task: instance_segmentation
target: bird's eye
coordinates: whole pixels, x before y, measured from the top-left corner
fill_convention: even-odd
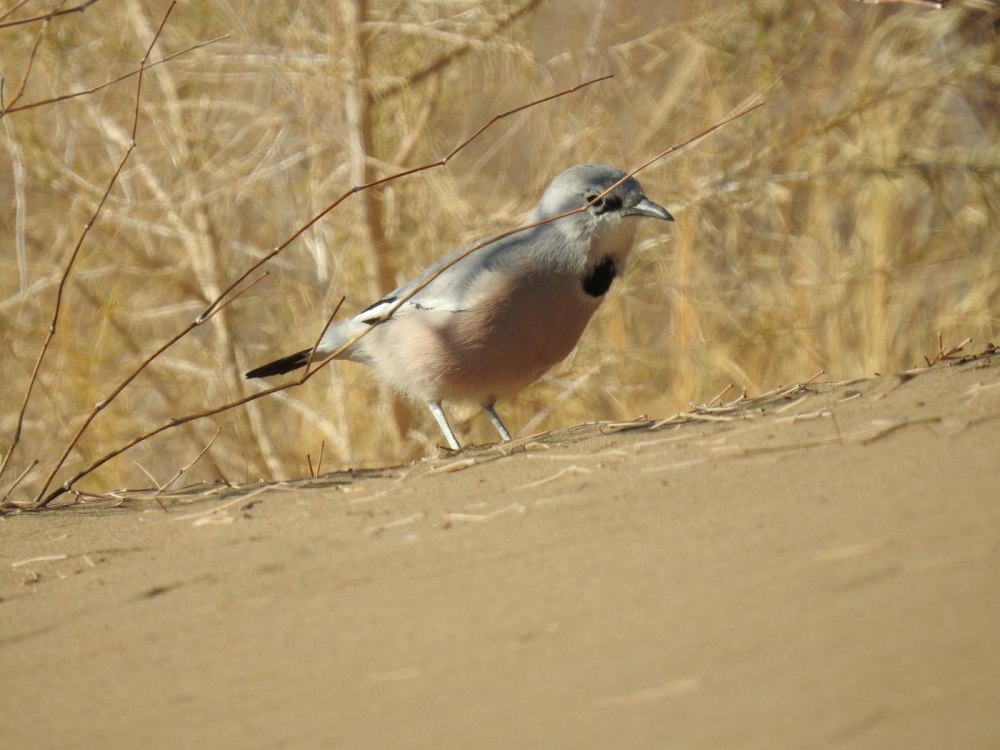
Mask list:
[[[622,206],[622,198],[618,195],[614,193],[608,193],[597,199],[603,193],[595,190],[591,190],[584,194],[584,198],[591,204],[591,209],[595,215],[602,215],[606,213],[613,213],[619,211]]]

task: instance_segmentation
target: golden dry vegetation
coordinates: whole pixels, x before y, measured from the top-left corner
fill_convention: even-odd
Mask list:
[[[592,160],[631,168],[760,95],[767,106],[643,172],[645,191],[678,217],[669,228],[644,226],[633,263],[569,360],[502,410],[511,428],[524,434],[589,420],[669,414],[733,384],[753,391],[812,377],[852,378],[913,366],[945,343],[972,337],[974,350],[997,338],[1000,315],[1000,6],[992,0],[956,0],[944,10],[823,0],[567,2],[236,3],[178,4],[153,50],[152,61],[223,34],[227,37],[145,71],[136,146],[86,238],[66,285],[58,329],[39,372],[19,443],[0,482],[0,495],[37,458],[11,498],[32,499],[87,414],[150,353],[183,328],[249,266],[354,185],[439,158],[495,114],[608,72],[614,79],[501,120],[446,165],[344,201],[266,266],[270,275],[160,356],[94,420],[58,474],[56,484],[147,429],[259,390],[241,374],[256,364],[311,344],[342,294],[349,314],[450,249],[521,222],[550,178],[570,164]],[[0,154],[0,451],[7,451],[68,259],[128,147],[136,91],[135,76],[95,93],[30,109],[16,107],[99,84],[136,68],[169,4],[103,1],[48,22],[0,28],[0,68],[5,81]],[[302,477],[324,447],[324,468],[390,463],[425,454],[440,438],[425,410],[401,408],[356,365],[334,364],[302,386],[163,433],[113,460],[80,483],[87,490],[163,482],[220,434],[184,481]],[[483,417],[459,408],[456,429],[465,440],[493,440]],[[25,4],[3,21],[49,10],[39,2]],[[31,62],[23,97],[15,96]]]

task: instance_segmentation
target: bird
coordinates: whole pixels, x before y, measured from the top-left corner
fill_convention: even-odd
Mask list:
[[[625,269],[636,235],[635,217],[674,221],[668,210],[647,198],[638,180],[620,169],[600,164],[575,164],[555,177],[545,189],[525,229],[479,248],[455,261],[473,245],[457,249],[352,318],[329,326],[314,351],[305,349],[248,371],[248,380],[288,373],[334,352],[367,328],[372,329],[336,357],[368,364],[379,378],[409,400],[426,404],[452,451],[462,448],[442,408],[442,402],[471,401],[481,406],[504,442],[512,438],[494,407],[515,395],[569,355],[615,280]],[[535,226],[530,225],[587,206],[584,210]],[[411,298],[398,302],[426,282]]]

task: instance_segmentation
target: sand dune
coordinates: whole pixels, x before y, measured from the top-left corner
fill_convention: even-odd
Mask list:
[[[274,486],[177,493],[162,497],[88,504],[0,518],[0,665],[9,698],[0,740],[3,747],[692,748],[996,748],[1000,740],[1000,357],[864,381],[790,389],[667,424],[592,425],[521,442],[511,450],[481,449],[394,469]]]

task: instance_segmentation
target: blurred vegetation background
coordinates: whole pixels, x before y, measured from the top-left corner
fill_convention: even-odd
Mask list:
[[[676,225],[642,227],[634,259],[569,360],[500,411],[519,435],[596,419],[667,416],[732,384],[755,391],[810,378],[821,368],[834,380],[914,367],[945,343],[972,337],[971,350],[997,339],[1000,311],[1000,4],[992,0],[955,0],[945,10],[828,0],[499,2],[441,1],[244,3],[221,0],[177,5],[151,59],[226,33],[227,38],[151,69],[145,77],[136,149],[81,251],[65,293],[63,316],[28,408],[21,441],[0,484],[0,495],[36,457],[39,461],[11,497],[30,498],[92,406],[246,268],[352,185],[441,157],[496,113],[608,72],[615,79],[501,121],[446,166],[349,199],[269,264],[270,276],[162,356],[96,418],[56,482],[150,427],[260,389],[241,373],[276,356],[311,345],[341,294],[351,314],[452,248],[522,222],[551,178],[570,164],[594,160],[628,169],[760,95],[767,106],[641,174],[646,193],[676,214]],[[0,126],[0,451],[9,445],[20,403],[48,325],[63,267],[127,147],[136,90],[134,77],[96,93],[2,116]],[[164,481],[222,432],[184,481],[304,477],[325,444],[324,469],[389,464],[429,453],[441,438],[425,409],[401,406],[358,365],[335,363],[303,386],[165,433],[108,463],[80,484],[95,491]],[[8,106],[39,43],[20,105],[92,86],[136,68],[168,2],[104,2],[48,22],[0,28],[0,67]],[[491,428],[476,410],[452,407],[463,441],[493,441]],[[51,3],[8,1],[3,22],[51,10]]]

